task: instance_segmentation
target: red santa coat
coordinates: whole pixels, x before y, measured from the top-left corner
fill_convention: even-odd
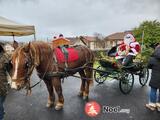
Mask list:
[[[132,42],[129,44],[130,50],[128,54],[128,55],[132,55],[135,56],[140,52],[141,48],[139,43],[135,41],[133,42]]]

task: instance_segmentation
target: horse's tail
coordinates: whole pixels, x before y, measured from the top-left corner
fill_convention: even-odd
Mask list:
[[[88,55],[87,58],[88,64],[87,65],[88,69],[86,69],[86,74],[87,78],[91,78],[88,80],[89,84],[89,85],[93,86],[94,81],[93,74],[94,70],[93,69],[95,59],[94,50],[93,52],[90,48],[86,48],[86,51],[88,51]]]
[[[89,80],[87,80],[90,86],[93,86],[94,82],[93,73],[93,64],[95,63],[92,63],[94,62],[89,63],[87,67],[88,67],[88,70],[87,68],[85,72],[88,79]]]
[[[91,50],[85,41],[85,38],[82,36],[79,37],[79,39],[85,44],[83,45],[77,46],[80,47],[82,51],[85,51],[85,54],[84,55],[86,59],[86,63],[88,64],[85,64],[86,66],[85,70],[86,76],[88,79],[87,80],[89,84],[89,85],[93,85],[94,81],[93,76],[93,67],[95,59],[95,55],[93,50]]]

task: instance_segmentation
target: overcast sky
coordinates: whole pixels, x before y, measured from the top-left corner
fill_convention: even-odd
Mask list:
[[[0,0],[0,16],[2,16],[20,23],[26,24],[30,24],[35,25],[36,28],[37,38],[50,38],[54,35],[58,35],[59,33],[63,33],[66,37],[72,36],[89,35],[93,35],[95,32],[103,34],[105,36],[115,32],[119,32],[131,29],[139,25],[142,21],[147,20],[156,20],[154,19],[160,20],[160,0]]]

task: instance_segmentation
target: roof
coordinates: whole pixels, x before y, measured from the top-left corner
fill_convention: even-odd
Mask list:
[[[96,40],[96,37],[92,36],[82,36],[84,37],[86,41],[91,42]]]
[[[58,46],[65,45],[69,45],[70,44],[70,40],[62,37],[58,37],[60,38],[57,38],[53,40],[52,41],[53,44],[52,44],[54,48]]]
[[[114,33],[106,37],[105,39],[112,40],[120,40],[124,39],[125,32],[116,32],[118,33]]]
[[[70,40],[66,38],[60,37],[61,38],[57,38],[53,40],[54,41],[52,42],[57,41],[63,40],[61,41],[66,41],[70,42]]]
[[[84,37],[84,41],[88,43],[96,40],[96,37],[88,36],[81,36]],[[68,38],[71,42],[71,44],[74,44],[78,42],[79,40],[80,42],[79,37],[67,37],[67,40]]]
[[[35,34],[35,27],[32,25],[28,25],[20,24],[11,20],[5,18],[0,16],[0,36],[14,36],[12,35],[17,36],[23,36]]]
[[[78,40],[78,38],[76,37],[67,37],[67,39],[69,39],[72,45],[76,43]]]

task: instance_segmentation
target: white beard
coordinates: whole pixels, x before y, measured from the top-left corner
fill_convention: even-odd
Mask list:
[[[129,46],[129,45],[132,41],[132,39],[124,39],[124,43]]]

